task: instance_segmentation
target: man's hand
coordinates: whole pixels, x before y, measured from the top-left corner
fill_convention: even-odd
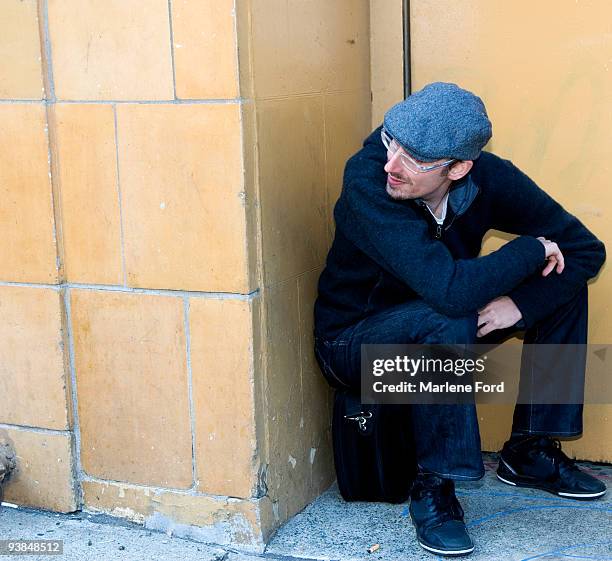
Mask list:
[[[477,337],[481,337],[497,329],[502,329],[512,326],[522,318],[522,314],[510,297],[506,296],[501,296],[488,303],[485,307],[478,311],[478,326]]]
[[[556,268],[557,273],[560,274],[564,268],[564,256],[556,243],[546,239],[545,237],[536,237],[544,245],[546,258],[548,262],[542,272],[542,276],[547,276],[550,272]]]

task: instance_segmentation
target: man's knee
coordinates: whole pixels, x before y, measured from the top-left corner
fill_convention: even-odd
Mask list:
[[[451,317],[443,314],[422,300],[416,300],[408,303],[397,310],[399,314],[396,318],[398,328],[394,331],[396,335],[402,333],[404,337],[403,343],[446,344],[472,344],[476,342],[477,324],[478,314],[474,312],[460,317]]]
[[[433,327],[428,339],[428,343],[449,344],[472,344],[476,342],[477,324],[477,314],[475,313],[459,317],[450,317],[437,313],[431,318]]]

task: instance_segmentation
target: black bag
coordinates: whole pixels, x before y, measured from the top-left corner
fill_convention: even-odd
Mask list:
[[[348,389],[337,389],[335,393],[332,424],[332,434],[335,466],[340,493],[346,501],[373,501],[395,503],[404,502],[409,496],[416,472],[416,460],[411,428],[410,409],[408,405],[384,404],[361,404],[359,394]]]

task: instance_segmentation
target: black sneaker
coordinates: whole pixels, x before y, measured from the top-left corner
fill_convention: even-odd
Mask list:
[[[453,556],[469,554],[474,550],[474,546],[465,526],[463,518],[464,512],[455,495],[454,482],[449,479],[444,479],[431,474],[419,473],[416,479],[411,493],[410,516],[415,527],[418,542],[426,550],[440,555]]]
[[[562,497],[590,500],[603,496],[606,492],[606,486],[603,482],[580,470],[573,459],[568,458],[562,451],[559,440],[544,436],[534,435],[511,441],[505,443],[501,452],[497,474],[498,479],[507,484],[515,486],[541,489]]]

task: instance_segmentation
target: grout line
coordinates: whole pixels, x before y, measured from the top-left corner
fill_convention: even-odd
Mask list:
[[[297,307],[297,318],[298,334],[297,349],[300,379],[300,400],[301,404],[300,417],[300,428],[304,427],[303,426],[305,416],[304,389],[304,352],[302,330],[302,312],[301,305],[303,298],[301,294],[299,276],[295,280]],[[313,464],[308,461],[307,466],[310,477],[309,482],[312,490],[313,480]]]
[[[324,174],[324,188],[325,210],[325,228],[327,236],[327,243],[330,247],[334,240],[333,230],[334,218],[330,198],[330,174],[328,164],[328,138],[329,134],[326,126],[327,120],[327,106],[325,96],[323,96],[322,101],[323,124],[322,128],[323,138],[323,150]]]
[[[172,0],[168,0],[168,18],[169,22],[170,42],[170,49],[172,70],[173,86],[173,91],[174,99],[177,100],[176,79],[175,57],[174,54],[174,39],[173,35],[172,14]]]
[[[188,399],[192,441],[192,475],[194,488],[196,488],[199,482],[197,478],[196,451],[195,409],[193,399],[193,379],[191,359],[191,339],[189,318],[190,314],[190,303],[188,297],[184,297],[184,317],[186,340],[187,377],[188,387]]]
[[[293,275],[289,277],[278,280],[275,280],[264,285],[262,279],[262,286],[268,289],[272,289],[299,278],[304,276],[315,271],[320,271],[323,269],[323,265],[318,265],[311,268],[300,272]]]
[[[66,288],[63,293],[66,318],[66,322],[68,341],[68,346],[70,373],[70,384],[72,404],[72,411],[73,425],[72,429],[74,436],[74,458],[79,494],[78,502],[81,506],[83,503],[81,483],[83,479],[83,473],[81,461],[81,439],[76,382],[75,354],[74,349],[74,341],[72,329],[72,319],[70,297],[70,290]]]
[[[0,423],[0,428],[5,429],[40,433],[45,434],[60,435],[64,435],[71,436],[72,432],[71,430],[52,429],[27,425],[16,425],[8,423]]]
[[[47,158],[48,182],[50,190],[51,208],[53,217],[52,230],[53,241],[55,248],[55,263],[56,277],[59,281],[65,278],[65,260],[63,244],[62,223],[62,212],[61,195],[59,185],[58,159],[59,160],[55,134],[56,130],[55,121],[52,105],[44,103],[45,121],[45,135],[47,146]]]
[[[21,282],[5,281],[0,281],[0,286],[4,286],[11,287],[13,286],[18,287],[25,287],[45,289],[50,289],[60,291],[66,284],[56,284],[34,283]]]
[[[243,90],[243,85],[241,82],[241,70],[239,46],[240,40],[238,26],[238,17],[239,19],[237,4],[236,0],[232,0],[233,27],[232,31],[235,39],[233,43],[233,55],[235,66],[235,83],[237,87],[236,90],[240,96]],[[250,45],[246,47],[247,54],[246,57],[249,62],[252,60],[252,53],[251,53]],[[249,91],[253,92],[253,82],[249,76],[248,83],[249,81]]]
[[[259,339],[260,349],[253,348],[253,409],[255,438],[263,437],[257,443],[257,452],[259,463],[257,487],[262,488],[267,487],[266,471],[271,461],[271,431],[268,411],[270,403],[268,388],[269,384],[269,373],[268,360],[269,350],[266,336],[269,322],[267,306],[267,296],[265,289],[266,269],[262,239],[263,225],[261,203],[260,164],[260,153],[258,123],[258,112],[254,106],[252,113],[253,139],[254,143],[251,163],[253,167],[251,179],[253,183],[251,190],[253,198],[250,214],[247,219],[253,221],[255,252],[255,281],[260,288],[260,301],[259,312],[256,317],[257,323],[252,323],[253,335]],[[246,85],[241,82],[241,58],[238,45],[236,52],[239,95],[244,92],[243,86],[248,85],[249,96],[243,103],[256,104],[253,77],[252,19],[251,5],[242,7],[249,12],[245,15],[239,14],[236,1],[234,1],[235,34],[238,39],[239,17],[243,17],[241,24],[248,26],[244,48],[247,52],[248,72]],[[244,111],[241,111],[241,134],[244,140],[245,131],[244,124]],[[273,501],[272,509],[278,509],[278,501]],[[258,419],[258,407],[262,415]],[[247,192],[247,185],[243,185],[243,189]],[[243,163],[245,156],[243,146]]]
[[[71,283],[69,287],[90,290],[103,290],[119,292],[158,295],[181,297],[187,296],[192,297],[197,297],[215,299],[232,299],[249,301],[258,296],[259,289],[246,294],[215,292],[205,292],[164,289],[149,289],[135,288],[107,285],[88,285],[76,283]]]
[[[46,60],[47,76],[47,80],[49,92],[45,92],[45,97],[47,101],[52,103],[56,101],[56,97],[54,79],[53,73],[52,52],[49,29],[48,8],[48,0],[43,0],[43,10],[42,8],[44,35],[44,47]]]
[[[214,292],[162,289],[136,288],[117,285],[86,284],[78,283],[42,284],[22,282],[0,281],[0,287],[4,286],[11,287],[13,286],[46,289],[51,289],[59,291],[65,288],[91,290],[96,290],[129,293],[181,297],[217,299],[239,300],[250,301],[260,296],[260,288],[248,293]]]
[[[156,100],[74,100],[63,99],[59,100],[55,99],[51,102],[61,104],[99,104],[103,105],[124,104],[170,105],[175,105],[220,104],[239,104],[253,101],[253,99],[237,97],[238,98],[220,99],[178,99]],[[1,99],[0,104],[44,103],[50,100],[38,99]]]
[[[198,98],[191,99],[185,98],[153,100],[87,99],[54,99],[52,103],[65,104],[98,104],[105,105],[134,104],[157,105],[187,105],[210,104],[215,105],[222,104],[240,104],[258,102],[293,100],[326,96],[348,94],[356,94],[368,90],[360,89],[351,89],[349,90],[319,91],[261,97],[256,99],[251,97],[219,98],[204,99]],[[46,103],[48,100],[40,99],[23,98],[25,99],[0,99],[0,104]]]
[[[115,139],[116,175],[116,183],[118,200],[120,223],[120,235],[121,253],[123,276],[123,283],[126,288],[127,286],[127,271],[125,255],[124,217],[122,207],[123,208],[120,176],[119,153],[118,121],[117,118],[117,109],[116,105],[113,105],[114,127]]]
[[[0,99],[0,105],[11,104],[39,104],[44,105],[48,102],[43,98],[37,99],[25,98],[23,99]]]
[[[53,216],[52,233],[56,253],[55,260],[56,273],[58,281],[62,280],[65,273],[65,258],[63,245],[62,224],[62,208],[59,181],[58,165],[59,155],[56,143],[56,134],[55,115],[52,107],[55,102],[55,88],[53,76],[53,69],[49,29],[48,8],[48,0],[38,1],[37,12],[40,46],[41,50],[40,55],[43,86],[41,103],[44,108],[45,116],[45,134],[47,145],[47,161],[51,201],[51,207]]]
[[[242,501],[252,503],[256,503],[261,499],[250,497],[238,497],[223,495],[218,495],[197,491],[195,486],[184,488],[162,487],[154,485],[149,485],[133,483],[126,481],[99,478],[95,476],[89,475],[83,472],[81,481],[92,482],[102,484],[114,484],[126,488],[148,490],[157,493],[166,493],[171,492],[183,495],[207,497],[227,503],[233,501]]]

